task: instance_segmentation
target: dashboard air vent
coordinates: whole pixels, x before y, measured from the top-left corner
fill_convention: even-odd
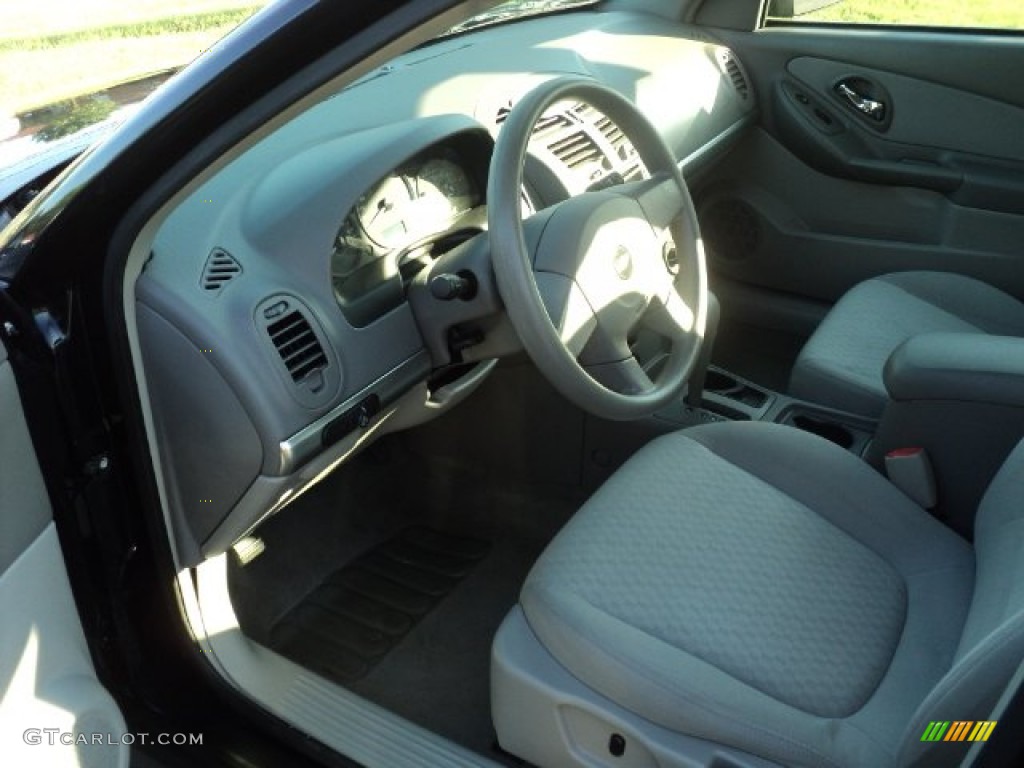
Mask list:
[[[549,135],[562,129],[570,127],[573,123],[563,111],[550,112],[540,117],[534,127],[533,132],[534,137],[542,137]],[[500,107],[495,118],[495,124],[498,128],[505,122],[511,110],[511,105]]]
[[[718,53],[718,57],[726,73],[730,79],[734,88],[742,99],[747,99],[749,94],[749,87],[746,76],[731,51],[722,48]]]
[[[307,319],[298,310],[294,310],[267,326],[267,331],[271,339],[294,382],[301,382],[314,372],[324,369],[327,365],[327,358],[321,345]]]
[[[620,159],[626,159],[628,155],[632,154],[627,137],[612,120],[587,103],[579,102],[573,108],[573,112],[583,124],[595,126],[612,147]]]
[[[623,157],[623,147],[628,143],[625,135],[617,125],[606,116],[601,116],[596,122],[596,126],[605,138],[613,147],[620,157]]]
[[[222,249],[214,249],[208,258],[203,270],[201,285],[204,291],[215,294],[220,292],[228,283],[242,272],[242,267],[232,256]]]
[[[576,169],[590,163],[601,163],[603,155],[600,149],[589,134],[583,130],[579,130],[553,142],[549,147],[550,151],[569,168]]]
[[[584,123],[594,123],[599,116],[599,114],[596,109],[586,102],[577,102],[571,111]]]

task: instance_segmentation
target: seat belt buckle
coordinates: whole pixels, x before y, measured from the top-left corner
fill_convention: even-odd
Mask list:
[[[931,463],[925,450],[920,447],[908,447],[891,450],[885,456],[885,466],[888,479],[905,494],[926,510],[934,508],[937,502],[936,486]]]

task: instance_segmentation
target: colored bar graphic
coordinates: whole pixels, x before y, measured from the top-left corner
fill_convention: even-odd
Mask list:
[[[970,721],[954,721],[944,740],[945,741],[962,741],[965,737],[968,730],[974,723]]]
[[[970,738],[971,741],[987,741],[994,729],[998,721],[983,721],[978,724],[982,727],[976,736],[973,732]]]
[[[921,741],[933,742],[937,741],[958,742],[968,741],[975,742],[979,741],[983,742],[988,740],[998,721],[930,721],[921,737]]]

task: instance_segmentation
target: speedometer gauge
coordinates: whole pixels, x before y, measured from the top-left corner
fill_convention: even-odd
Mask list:
[[[455,211],[461,211],[465,209],[468,200],[472,195],[472,183],[463,168],[449,160],[439,157],[428,160],[419,170],[415,179],[415,189],[417,193],[421,197],[437,192],[447,199]]]
[[[391,175],[385,179],[361,199],[357,205],[358,219],[364,231],[374,242],[387,247],[397,247],[403,245],[409,237],[408,223],[405,218],[412,198],[412,191],[407,181],[398,175]]]
[[[446,150],[440,153],[436,151],[410,160],[383,179],[361,197],[355,207],[356,219],[367,240],[388,251],[404,248],[418,239],[444,230],[461,215],[478,204],[479,195],[472,180],[460,164],[452,160],[458,156]]]

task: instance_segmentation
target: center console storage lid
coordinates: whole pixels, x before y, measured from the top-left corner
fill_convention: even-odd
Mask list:
[[[884,367],[884,382],[890,397],[896,401],[927,400],[964,401],[1024,407],[1024,338],[973,333],[929,333],[916,336],[905,342],[892,353]]]

